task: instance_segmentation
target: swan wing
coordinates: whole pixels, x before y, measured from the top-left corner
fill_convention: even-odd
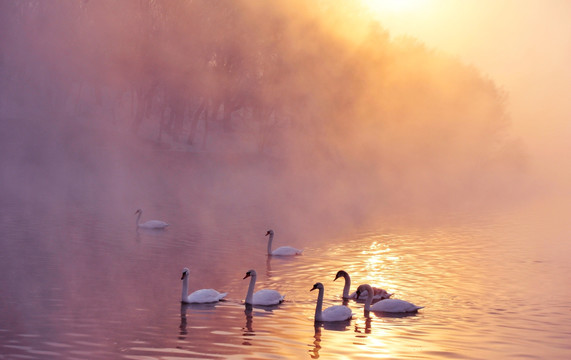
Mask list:
[[[272,255],[277,256],[286,256],[301,255],[303,251],[289,246],[282,246],[272,251]]]
[[[397,299],[386,299],[378,302],[372,305],[370,309],[373,311],[382,312],[392,313],[396,313],[413,312],[423,308],[422,306],[417,306],[409,302],[403,300]]]
[[[253,294],[253,299],[252,301],[254,305],[276,305],[282,303],[286,295],[281,295],[278,291],[266,289],[263,289],[258,291]]]
[[[220,301],[222,299],[228,294],[226,293],[221,293],[213,289],[202,289],[195,291],[188,296],[186,303],[208,303]]]
[[[392,293],[388,293],[386,290],[379,288],[373,288],[374,296],[373,295],[373,300],[381,300],[390,298],[393,294]]]
[[[376,301],[390,298],[393,294],[389,293],[385,290],[380,288],[373,288],[373,300]],[[366,300],[368,296],[368,292],[369,291],[365,290],[364,291],[360,293],[358,300]],[[353,299],[357,298],[356,297],[356,292],[354,292],[350,294],[348,298]]]
[[[326,308],[322,313],[322,321],[344,321],[350,319],[353,315],[351,309],[346,306],[342,305],[336,305]]]

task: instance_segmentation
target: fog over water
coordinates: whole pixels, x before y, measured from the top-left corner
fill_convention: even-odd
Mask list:
[[[215,342],[220,357],[246,355],[295,357],[307,353],[307,337],[314,352],[350,355],[356,345],[346,339],[326,350],[328,342],[343,335],[312,327],[314,294],[308,292],[314,281],[324,281],[329,306],[339,299],[331,274],[345,266],[359,278],[381,282],[399,295],[426,305],[426,316],[384,321],[372,325],[374,335],[399,349],[387,354],[402,358],[416,356],[404,339],[417,339],[427,358],[462,355],[470,343],[462,333],[475,322],[481,325],[473,337],[491,333],[506,319],[494,317],[517,303],[508,323],[546,341],[537,351],[552,351],[553,358],[564,358],[569,349],[561,340],[570,330],[556,320],[567,315],[568,275],[557,272],[571,250],[566,222],[569,212],[569,113],[564,81],[557,81],[551,97],[545,77],[522,75],[525,79],[539,78],[545,105],[511,75],[502,71],[507,65],[485,68],[487,56],[468,61],[469,52],[440,43],[428,31],[425,39],[391,31],[392,19],[375,15],[367,6],[344,1],[198,1],[134,0],[62,1],[0,1],[0,218],[1,239],[0,284],[10,293],[0,314],[0,349],[39,355],[46,350],[31,343],[74,344],[65,358],[78,349],[97,358],[151,356],[139,341],[173,356],[173,349],[195,351],[184,355],[201,358]],[[238,305],[243,297],[243,271],[257,267],[261,285],[281,287],[288,293],[284,311],[246,313]],[[213,286],[229,292],[230,301],[212,309],[178,308],[180,269],[187,266],[204,276],[191,279],[191,286]],[[522,353],[503,328],[496,339],[485,337],[471,349],[474,358]],[[301,260],[283,261],[265,257],[265,230],[276,230],[276,244],[306,248]],[[142,220],[161,219],[171,223],[166,232],[135,232],[135,209],[144,209]],[[494,340],[514,351],[486,354]],[[540,326],[530,326],[524,312],[539,312]],[[359,317],[345,331],[365,327],[358,307]],[[525,281],[543,288],[535,296]],[[89,334],[92,343],[71,340]],[[457,346],[439,348],[442,338]],[[556,308],[544,313],[542,300]],[[40,273],[27,284],[25,273]],[[557,335],[545,330],[557,323]],[[290,343],[294,355],[283,352]],[[230,329],[245,330],[236,337]],[[452,307],[459,311],[442,317]],[[255,344],[248,354],[245,343]],[[454,322],[448,334],[446,321]]]

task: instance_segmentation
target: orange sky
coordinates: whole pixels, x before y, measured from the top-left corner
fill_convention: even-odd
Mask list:
[[[383,25],[388,28],[393,36],[410,35],[421,40],[429,46],[457,56],[467,63],[473,64],[508,92],[508,104],[513,123],[513,131],[524,138],[537,158],[552,158],[562,166],[571,167],[571,114],[571,42],[571,1],[563,0],[392,0],[364,0],[369,2]]]

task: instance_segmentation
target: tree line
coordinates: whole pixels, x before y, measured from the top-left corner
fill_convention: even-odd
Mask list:
[[[114,124],[127,125],[134,133],[150,128],[158,141],[179,142],[207,150],[211,139],[231,134],[249,139],[257,151],[287,154],[293,158],[327,159],[359,167],[371,160],[379,164],[379,171],[392,172],[399,179],[413,163],[428,171],[453,172],[465,167],[465,174],[473,174],[475,165],[485,167],[492,163],[510,162],[519,156],[508,136],[509,121],[504,92],[476,69],[410,38],[391,38],[389,32],[358,8],[341,1],[287,1],[255,2],[244,0],[170,0],[76,1],[7,0],[0,3],[1,35],[0,71],[2,80],[0,110],[31,107],[70,118],[89,116],[91,110],[102,106]]]

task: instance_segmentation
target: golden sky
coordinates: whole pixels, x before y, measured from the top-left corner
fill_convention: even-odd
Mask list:
[[[525,138],[534,153],[540,156],[560,157],[571,151],[571,60],[571,1],[563,0],[392,0],[363,0],[392,36],[410,35],[423,41],[426,45],[459,57],[463,61],[477,67],[508,92],[508,104],[515,132]],[[566,165],[571,165],[571,160],[566,160]]]

